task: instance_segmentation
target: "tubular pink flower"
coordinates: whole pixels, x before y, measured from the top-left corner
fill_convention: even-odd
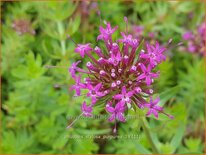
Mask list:
[[[148,43],[146,44],[147,50],[147,52],[142,52],[140,53],[140,57],[144,59],[149,60],[150,63],[152,67],[154,67],[158,64],[162,62],[164,60],[166,60],[166,58],[163,54],[163,52],[167,49],[160,47],[160,46],[158,42],[156,42],[155,46],[151,45]]]
[[[106,111],[107,111],[111,114],[108,120],[111,122],[112,121],[116,119],[117,119],[122,122],[125,122],[126,121],[123,114],[125,109],[123,103],[122,105],[119,101],[119,103],[117,103],[115,107],[110,106],[112,105],[107,104],[106,107]]]
[[[144,107],[148,108],[149,110],[147,114],[146,115],[146,116],[150,116],[152,113],[157,119],[158,117],[158,112],[164,111],[163,110],[163,108],[157,105],[160,100],[159,98],[156,98],[153,102],[152,97],[150,97],[150,102],[145,104],[144,103]]]
[[[77,44],[77,48],[76,46],[75,51],[76,52],[80,54],[83,59],[85,54],[85,53],[93,50],[90,46],[90,44],[88,43],[86,44]]]
[[[89,84],[85,87],[87,87],[88,90],[89,88],[89,92],[87,93],[87,97],[91,97],[92,103],[93,104],[95,104],[97,100],[98,97],[101,97],[105,95],[104,93],[99,91],[102,86],[102,84],[100,83],[98,84],[94,87],[93,86]]]
[[[112,34],[116,31],[118,27],[117,26],[113,28],[111,27],[110,23],[107,23],[106,26],[106,28],[103,28],[101,25],[99,29],[100,33],[100,34],[97,38],[97,40],[102,40],[106,41],[111,39]]]
[[[76,61],[78,62],[73,63],[71,67],[68,69],[73,79],[74,78],[77,77],[75,75],[77,69],[78,69],[77,65],[82,61]]]
[[[145,64],[141,64],[140,66],[142,71],[144,72],[138,76],[137,80],[140,80],[145,79],[146,83],[148,86],[151,85],[153,77],[154,78],[156,78],[160,75],[157,73],[152,73],[151,71],[151,67],[149,64],[147,68],[143,65]]]
[[[76,90],[76,95],[79,96],[81,95],[81,89],[85,88],[85,85],[81,83],[81,75],[79,75],[79,76],[75,78],[76,84],[72,86],[71,86],[70,90]]]
[[[122,100],[120,101],[124,104],[125,103],[130,103],[131,101],[130,97],[134,94],[134,91],[133,90],[128,92],[127,91],[125,86],[123,86],[121,92],[121,94],[116,94],[113,98],[116,100]]]
[[[87,106],[85,101],[84,101],[81,107],[81,109],[83,113],[83,115],[87,117],[91,117],[93,115],[91,113],[93,109],[92,110],[92,106]]]
[[[121,54],[118,52],[116,55],[112,53],[111,56],[108,60],[109,63],[115,66],[117,66],[121,60]]]

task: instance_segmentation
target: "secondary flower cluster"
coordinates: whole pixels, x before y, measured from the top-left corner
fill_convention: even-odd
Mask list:
[[[157,32],[148,32],[147,35],[145,35],[146,31],[145,32],[145,27],[144,26],[136,25],[132,25],[131,29],[131,33],[135,36],[134,37],[140,38],[144,37],[146,41],[147,40],[150,42],[152,42],[155,38],[157,34]]]
[[[12,28],[16,31],[18,35],[22,35],[26,33],[28,33],[32,35],[35,35],[36,32],[35,31],[32,27],[32,25],[30,21],[25,19],[16,19],[18,20],[14,20],[12,24]]]
[[[86,63],[86,70],[79,68],[78,66],[81,61],[74,62],[68,70],[77,83],[70,88],[76,91],[76,96],[80,96],[82,89],[88,89],[87,97],[91,98],[91,103],[88,104],[84,101],[81,107],[82,115],[87,116],[92,116],[92,111],[95,105],[102,99],[106,99],[106,103],[104,102],[101,104],[105,104],[105,110],[110,114],[109,121],[118,120],[122,122],[126,122],[125,113],[128,109],[131,109],[135,106],[141,109],[148,108],[147,116],[152,114],[156,117],[158,117],[158,113],[164,113],[163,108],[158,105],[159,99],[160,98],[152,99],[153,91],[152,85],[154,81],[160,75],[159,71],[154,72],[154,68],[167,58],[163,54],[166,48],[160,46],[158,42],[154,45],[148,43],[144,43],[126,32],[121,32],[121,38],[115,41],[112,40],[112,35],[118,28],[117,26],[112,28],[110,23],[106,23],[106,27],[99,26],[100,35],[98,35],[97,40],[102,40],[105,44],[105,48],[96,47],[92,48],[90,43],[84,44],[77,44],[75,52],[80,54],[83,59],[87,55],[90,59],[90,61]],[[82,74],[87,74],[87,77],[82,81]],[[165,114],[171,118],[173,117],[167,114]],[[96,55],[97,59],[92,55]],[[77,76],[76,72],[80,72]]]
[[[206,23],[203,23],[199,26],[198,26],[197,30],[195,32],[189,31],[185,32],[182,37],[183,37],[183,39],[187,41],[187,51],[193,53],[197,53],[201,55],[204,55],[204,51],[206,50],[205,48],[206,34]]]

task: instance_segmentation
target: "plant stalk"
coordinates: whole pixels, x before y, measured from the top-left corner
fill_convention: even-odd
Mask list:
[[[159,151],[152,138],[151,133],[148,127],[148,124],[145,118],[140,118],[142,126],[145,132],[145,134],[147,137],[152,149],[153,150],[155,154],[160,154]]]
[[[62,54],[65,55],[66,53],[66,47],[65,40],[63,40],[64,30],[62,22],[57,22],[57,25],[58,31],[61,37],[60,39],[60,43],[62,51]]]

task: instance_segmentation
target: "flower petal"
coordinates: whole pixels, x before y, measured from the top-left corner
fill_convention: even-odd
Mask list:
[[[160,99],[158,96],[153,102],[154,105],[159,104],[157,103],[161,100]]]
[[[162,111],[164,108],[159,106],[155,106],[152,108],[158,111]]]
[[[93,115],[90,113],[86,112],[82,114],[86,117],[91,117]]]
[[[106,110],[110,113],[114,113],[115,109],[114,108],[110,106],[106,106]]]
[[[134,91],[129,91],[127,94],[128,97],[131,97],[134,93]]]
[[[98,99],[94,96],[92,96],[91,101],[92,99],[92,104],[95,104],[97,100]]]
[[[137,77],[137,80],[140,80],[145,78],[147,76],[145,74],[141,74],[141,75]]]
[[[152,109],[152,112],[157,119],[158,117],[158,112],[156,110]]]
[[[100,83],[96,85],[94,89],[95,91],[99,91],[100,87],[101,89],[102,83]]]
[[[122,99],[123,95],[121,94],[116,94],[118,95],[114,95],[113,98],[117,100],[118,100]]]
[[[122,113],[117,113],[117,115],[116,116],[119,121],[123,122],[127,121],[126,120],[123,115]]]
[[[149,109],[149,110],[146,115],[146,116],[150,116],[152,113],[152,109]]]
[[[151,85],[151,80],[150,76],[146,76],[146,83],[148,86]]]
[[[141,69],[143,72],[147,71],[147,70],[144,64],[141,63],[140,65]]]
[[[79,96],[81,95],[81,90],[79,86],[77,86],[75,90],[76,90],[76,95]]]
[[[122,95],[125,95],[126,93],[126,87],[124,85],[122,88],[121,94],[122,92]]]
[[[115,118],[115,114],[114,114],[110,115],[110,117],[108,119],[109,122],[112,122]]]
[[[86,104],[85,100],[82,104],[81,109],[83,112],[86,110],[87,107]]]

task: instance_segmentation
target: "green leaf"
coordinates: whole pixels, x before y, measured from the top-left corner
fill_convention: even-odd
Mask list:
[[[25,57],[26,65],[20,65],[16,67],[16,68],[12,70],[12,74],[13,76],[18,78],[21,79],[29,79],[38,78],[45,73],[45,69],[46,68],[42,67],[42,59],[40,55],[37,55],[36,59],[32,51],[30,51]]]
[[[195,152],[202,153],[201,149],[202,150],[203,149],[203,145],[201,143],[201,139],[197,138],[188,138],[190,139],[185,139],[185,143],[190,152]]]
[[[1,145],[3,153],[9,153],[7,154],[16,153],[20,153],[18,154],[25,153],[23,154],[32,153],[34,150],[34,143],[35,143],[34,138],[32,135],[29,136],[28,132],[23,129],[24,130],[20,131],[16,134],[10,130],[8,131],[4,131],[3,136],[4,140]]]
[[[48,56],[54,59],[59,59],[61,58],[60,51],[61,51],[60,47],[59,47],[57,42],[54,41],[50,42],[52,41],[48,42],[47,40],[43,40],[45,41],[42,41],[43,52],[45,52],[47,56]]]
[[[69,22],[68,29],[67,27],[65,38],[67,34],[71,35],[75,33],[78,29],[80,25],[81,21],[81,20],[80,16],[76,16],[75,19],[73,19],[71,18]]]
[[[136,56],[137,58],[139,54],[143,47],[144,43],[144,39],[143,38],[139,45],[136,51]]]
[[[163,106],[168,100],[174,98],[175,96],[179,91],[180,87],[178,86],[174,86],[176,87],[173,87],[169,89],[168,89],[162,93],[160,95],[160,100],[159,105]]]
[[[173,152],[173,146],[172,146],[168,143],[162,144],[161,142],[160,149],[163,154],[172,154]]]
[[[95,143],[93,143],[93,140],[88,138],[87,139],[85,138],[86,139],[82,139],[74,140],[74,141],[72,145],[72,150],[71,150],[73,154],[92,154],[93,151],[97,151],[98,149],[98,145]]]
[[[182,139],[184,135],[185,128],[185,124],[180,124],[179,128],[177,129],[176,134],[172,139],[170,143],[171,146],[173,146],[173,152],[174,154],[176,150],[181,143]]]
[[[57,139],[52,143],[52,147],[55,149],[61,149],[65,146],[68,141],[68,140],[66,132],[62,132],[64,133],[61,133]]]
[[[75,10],[77,5],[71,4],[73,3],[69,1],[65,2],[61,1],[63,2],[51,2],[50,0],[50,2],[39,5],[39,10],[41,14],[41,18],[42,17],[46,19],[48,19],[52,21],[62,21],[71,16],[72,14]]]
[[[194,3],[188,2],[181,2],[183,3],[179,3],[176,8],[176,9],[178,12],[187,13],[191,11],[191,9],[192,11],[194,7]]]
[[[152,154],[152,152],[151,152],[146,148],[139,143],[137,142],[136,141],[135,145],[138,151],[138,153],[145,154]]]

